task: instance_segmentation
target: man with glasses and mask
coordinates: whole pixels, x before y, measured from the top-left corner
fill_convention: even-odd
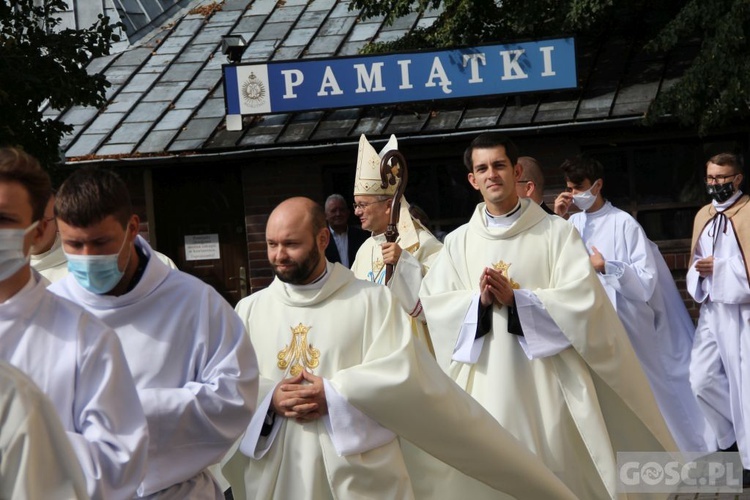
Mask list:
[[[701,304],[700,315],[694,341],[690,370],[691,383],[700,405],[718,438],[718,445],[722,450],[739,451],[744,469],[743,482],[747,487],[750,464],[750,328],[750,197],[739,189],[743,180],[743,170],[740,158],[734,154],[722,153],[712,157],[706,164],[706,190],[713,201],[701,209],[695,218],[692,242],[691,264],[687,272],[686,287],[695,301]]]
[[[715,437],[699,408],[690,386],[689,366],[695,328],[668,268],[657,246],[649,240],[640,224],[629,214],[613,206],[603,195],[604,169],[600,162],[584,155],[566,160],[560,167],[565,176],[567,191],[559,196],[555,205],[559,215],[565,215],[566,202],[571,199],[582,211],[571,215],[569,220],[579,232],[589,253],[589,259],[619,316],[648,378],[660,409],[681,451],[686,452],[708,452],[716,450]]]
[[[354,212],[361,222],[362,229],[371,232],[372,236],[361,245],[351,268],[357,278],[388,286],[403,309],[413,318],[412,325],[414,334],[432,350],[431,344],[418,294],[422,280],[442,247],[442,243],[417,220],[411,217],[408,202],[402,196],[397,230],[399,234],[396,242],[386,242],[385,233],[390,220],[392,200],[396,190],[396,184],[381,187],[380,160],[388,151],[398,149],[397,138],[393,135],[379,155],[362,134],[360,139],[354,190]],[[386,265],[393,265],[393,274],[389,282],[385,283]]]
[[[0,358],[25,372],[52,401],[84,473],[88,494],[97,499],[132,499],[145,472],[148,439],[147,424],[121,344],[112,330],[78,306],[49,292],[44,279],[29,267],[30,248],[39,243],[48,223],[44,218],[44,210],[51,192],[49,178],[34,158],[16,148],[0,148]],[[3,468],[7,457],[2,456]]]
[[[227,302],[212,288],[193,276],[170,268],[157,258],[148,243],[138,235],[140,222],[132,207],[127,186],[114,172],[102,169],[81,168],[68,177],[58,191],[55,209],[59,229],[70,272],[66,278],[51,285],[50,290],[79,304],[113,328],[121,340],[147,420],[150,437],[146,475],[138,488],[138,496],[157,496],[161,498],[223,498],[223,492],[207,468],[219,462],[241,434],[252,416],[257,390],[257,362],[242,323]]]

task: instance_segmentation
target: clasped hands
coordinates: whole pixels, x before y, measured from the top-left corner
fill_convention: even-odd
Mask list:
[[[488,307],[494,303],[500,306],[504,305],[511,307],[514,305],[514,295],[510,280],[499,271],[493,268],[487,267],[484,270],[480,279],[480,301],[483,307]]]
[[[303,369],[299,375],[282,380],[275,388],[272,398],[272,407],[276,414],[288,418],[292,418],[301,423],[313,421],[327,414],[327,407],[323,379]]]

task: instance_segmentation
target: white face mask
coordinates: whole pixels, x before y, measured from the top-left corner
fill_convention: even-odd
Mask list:
[[[39,221],[35,221],[27,229],[0,229],[0,281],[3,281],[12,276],[30,260],[30,254],[24,253],[24,243],[26,235],[37,227]]]
[[[596,184],[596,181],[589,189],[583,192],[573,195],[573,203],[580,209],[584,211],[588,210],[593,205],[597,198],[597,195],[595,195],[591,192]]]

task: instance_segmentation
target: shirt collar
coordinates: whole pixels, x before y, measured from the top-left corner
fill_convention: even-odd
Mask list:
[[[485,215],[488,227],[509,227],[520,217],[521,213],[520,209],[521,207],[520,198],[515,207],[511,211],[506,214],[496,216],[489,213],[489,212],[485,206]]]

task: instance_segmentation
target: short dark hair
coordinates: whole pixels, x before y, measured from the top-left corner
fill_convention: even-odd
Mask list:
[[[95,167],[84,167],[75,171],[63,182],[57,193],[55,205],[55,215],[67,224],[77,227],[88,227],[101,221],[112,214],[125,228],[133,213],[132,204],[126,184],[115,172],[107,169]]]
[[[711,163],[721,166],[728,166],[733,167],[734,171],[739,174],[743,174],[743,166],[740,156],[730,153],[721,153],[711,157],[707,162],[706,166]]]
[[[488,132],[479,135],[473,140],[464,152],[464,164],[469,172],[473,172],[472,156],[474,149],[489,149],[502,146],[505,150],[506,154],[514,166],[517,164],[519,155],[518,149],[511,139],[503,134],[496,132]]]
[[[604,179],[604,168],[600,162],[590,156],[584,155],[579,155],[565,160],[560,167],[567,180],[576,184],[580,184],[587,179],[592,183],[599,179]]]
[[[1,147],[0,152],[0,181],[7,182],[18,182],[27,190],[32,210],[32,221],[43,219],[45,208],[51,194],[51,183],[49,175],[42,168],[35,158],[22,150],[14,147]]]

